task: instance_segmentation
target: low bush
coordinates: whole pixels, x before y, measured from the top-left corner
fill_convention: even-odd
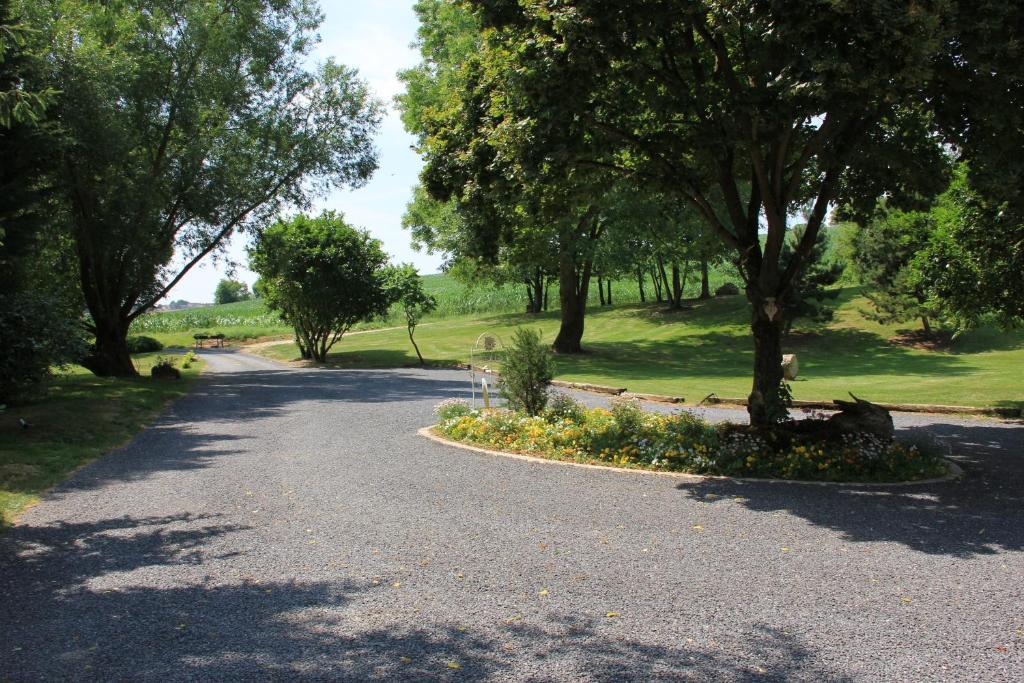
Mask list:
[[[457,441],[564,460],[605,463],[623,467],[702,474],[802,480],[876,482],[918,480],[944,475],[948,468],[939,454],[898,440],[886,441],[872,435],[811,435],[787,431],[784,427],[757,429],[734,424],[712,425],[685,410],[669,414],[643,412],[634,401],[613,402],[612,409],[568,409],[563,399],[557,399],[542,418],[511,410],[477,411],[447,412],[435,429],[443,435]]]
[[[644,414],[637,399],[631,398],[615,397],[610,402],[610,413],[621,436],[625,439],[642,431],[644,423]]]
[[[434,412],[441,421],[447,421],[470,414],[472,411],[469,402],[463,399],[448,399],[435,406]]]
[[[569,420],[575,422],[579,422],[585,418],[585,408],[568,394],[563,392],[553,392],[549,395],[545,415],[546,419],[550,422],[554,422],[560,420]]]
[[[54,303],[45,297],[26,293],[14,295],[0,295],[0,404],[15,403],[30,400],[38,395],[53,369],[68,365],[81,359],[88,349],[77,321],[56,313]]]
[[[157,358],[156,362],[151,369],[151,376],[156,379],[181,379],[181,372],[175,367],[175,358],[161,356]]]
[[[141,353],[156,352],[164,349],[164,345],[158,340],[149,336],[137,335],[127,337],[127,344],[129,352],[133,354]]]

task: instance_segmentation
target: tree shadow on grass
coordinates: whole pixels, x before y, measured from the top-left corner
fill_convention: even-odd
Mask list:
[[[910,436],[929,434],[950,446],[951,456],[966,472],[961,481],[900,487],[856,486],[822,486],[794,483],[760,483],[712,480],[697,483],[683,482],[676,487],[692,499],[711,504],[726,500],[738,500],[749,509],[762,512],[784,511],[840,533],[847,542],[896,543],[923,553],[964,558],[1024,550],[1024,429],[1016,425],[991,423],[963,424],[941,423],[901,430]]]
[[[631,634],[613,620],[588,618],[553,610],[527,620],[510,623],[484,615],[476,623],[417,615],[388,604],[389,588],[355,579],[213,581],[181,570],[188,566],[206,566],[219,560],[216,540],[246,529],[216,524],[216,517],[177,515],[157,518],[123,518],[47,526],[19,526],[0,542],[0,591],[6,611],[0,623],[0,676],[18,680],[275,680],[487,680],[506,677],[567,680],[583,678],[606,681],[671,679],[736,680],[819,680],[826,675],[814,650],[797,638],[760,623],[737,631],[731,642],[660,644]],[[486,612],[487,597],[479,596],[479,604]]]
[[[631,380],[663,379],[667,376],[678,377],[681,382],[692,376],[746,377],[750,374],[753,362],[753,349],[750,337],[716,332],[683,337],[676,340],[645,340],[590,343],[586,345],[592,353],[558,358],[560,372],[596,374],[615,373],[627,387]],[[969,373],[973,369],[959,358],[944,354],[924,355],[886,343],[870,333],[849,329],[828,331],[815,339],[801,338],[784,345],[785,352],[799,353],[803,367],[822,379],[863,375],[906,376],[949,376]]]

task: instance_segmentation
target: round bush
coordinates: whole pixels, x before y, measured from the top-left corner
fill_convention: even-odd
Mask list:
[[[584,408],[574,399],[569,394],[562,392],[552,392],[549,397],[545,413],[545,417],[552,422],[556,421],[560,419],[576,422],[581,422],[584,418]]]
[[[129,352],[133,354],[139,353],[156,352],[164,349],[164,345],[158,340],[153,337],[141,336],[130,336],[126,339]]]
[[[434,407],[434,412],[442,422],[467,415],[472,412],[470,405],[466,400],[453,398],[441,402]]]

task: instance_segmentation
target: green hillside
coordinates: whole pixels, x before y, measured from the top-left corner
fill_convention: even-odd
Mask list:
[[[835,321],[827,326],[798,327],[783,344],[785,352],[798,354],[802,376],[791,385],[796,399],[809,400],[844,398],[849,391],[873,401],[975,406],[1018,406],[1024,403],[1024,331],[1004,332],[986,328],[965,335],[945,351],[927,350],[895,339],[903,326],[884,326],[865,320],[860,312],[867,304],[855,288],[844,289]],[[626,387],[631,391],[683,396],[692,404],[713,393],[721,397],[745,397],[750,391],[753,352],[747,320],[749,306],[740,296],[691,303],[692,309],[671,313],[656,305],[624,305],[590,311],[584,341],[588,354],[557,357],[559,379]],[[419,328],[416,337],[425,357],[436,363],[465,362],[478,335],[489,331],[508,341],[515,326],[526,325],[541,329],[545,339],[552,340],[559,326],[556,313],[537,316],[510,314],[442,321]],[[415,364],[416,359],[403,329],[345,337],[335,348],[332,361],[342,367],[390,367]],[[295,346],[287,343],[260,350],[270,357],[287,361],[296,357]]]
[[[987,327],[964,335],[947,348],[932,351],[898,339],[911,325],[880,325],[866,319],[861,313],[868,305],[857,287],[843,288],[834,322],[827,325],[800,325],[785,343],[785,351],[798,354],[802,375],[792,386],[797,399],[824,400],[846,396],[848,391],[875,401],[983,406],[1019,404],[1024,400],[1024,332],[1004,332]],[[615,306],[599,307],[593,286],[584,344],[589,354],[558,358],[560,378],[626,387],[632,391],[680,395],[693,403],[712,393],[722,397],[742,397],[749,393],[752,357],[747,304],[742,296],[687,302],[691,309],[672,313],[656,303],[640,304],[636,282],[620,280],[614,287]],[[524,287],[514,285],[469,287],[443,274],[424,277],[425,286],[439,301],[438,311],[424,321],[416,335],[424,354],[432,362],[446,364],[468,361],[471,346],[481,333],[489,330],[508,340],[516,325],[539,327],[547,339],[553,339],[558,323],[557,310],[537,316],[524,315]],[[139,320],[132,332],[152,334],[169,344],[188,345],[194,332],[220,332],[235,340],[290,336],[291,331],[258,300],[184,311],[152,313]],[[335,347],[332,362],[348,367],[390,367],[414,364],[416,360],[403,328],[348,336]],[[296,357],[295,346],[285,343],[260,350],[278,360]],[[401,326],[395,311],[389,318],[364,325],[362,329]],[[712,287],[727,279],[722,272],[713,273]],[[698,283],[692,278],[687,293],[696,296]]]

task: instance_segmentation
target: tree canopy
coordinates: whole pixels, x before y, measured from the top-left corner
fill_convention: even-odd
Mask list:
[[[294,327],[297,343],[303,358],[324,362],[330,350],[354,324],[386,314],[396,292],[389,287],[387,259],[379,241],[347,224],[339,213],[326,211],[315,218],[300,213],[290,219],[280,220],[259,231],[249,252],[250,266],[261,277],[263,296],[268,307],[281,313],[283,319]]]
[[[228,278],[224,278],[219,281],[214,294],[214,303],[219,304],[224,304],[247,300],[253,297],[247,284],[241,281],[235,280]]]
[[[65,136],[60,151],[64,162],[53,170],[68,213],[80,268],[80,279],[97,345],[88,365],[99,374],[134,374],[125,343],[129,323],[165,296],[197,262],[223,245],[227,236],[267,222],[283,206],[305,207],[312,196],[331,187],[362,184],[377,166],[372,141],[382,110],[353,70],[329,61],[311,70],[307,65],[321,16],[315,6],[301,0],[159,1],[115,0],[99,4],[82,0],[44,0],[23,5],[51,51],[40,83],[59,92],[52,108]]]
[[[879,1],[817,4],[811,11],[801,3],[680,3],[667,0],[641,0],[625,6],[593,0],[556,1],[472,0],[458,4],[480,27],[474,57],[450,72],[459,94],[428,110],[441,125],[425,138],[425,186],[437,197],[455,191],[463,207],[508,207],[501,194],[533,196],[529,202],[568,222],[606,195],[612,173],[655,186],[688,202],[734,253],[753,308],[755,367],[749,413],[760,425],[783,417],[780,339],[788,293],[812,251],[829,206],[844,198],[852,201],[890,187],[915,187],[915,182],[941,176],[942,155],[927,133],[918,98],[929,81],[936,55],[945,47],[948,7],[943,1],[902,7]],[[801,209],[807,214],[803,238],[784,256],[789,217]]]

